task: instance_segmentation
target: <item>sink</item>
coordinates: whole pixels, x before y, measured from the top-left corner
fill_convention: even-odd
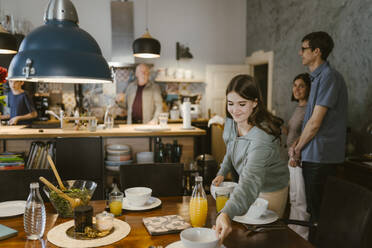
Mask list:
[[[23,128],[36,129],[53,129],[60,128],[60,123],[39,123],[35,124],[37,123],[34,123],[30,124]]]

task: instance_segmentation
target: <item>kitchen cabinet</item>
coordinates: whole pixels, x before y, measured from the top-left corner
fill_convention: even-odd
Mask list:
[[[36,140],[49,141],[56,140],[56,163],[59,171],[63,179],[82,179],[83,177],[95,181],[102,186],[96,190],[95,197],[102,200],[105,187],[106,173],[104,169],[104,147],[108,144],[126,144],[131,146],[133,156],[137,152],[153,150],[153,138],[158,136],[162,137],[163,143],[172,143],[175,138],[183,147],[181,162],[188,161],[194,159],[196,151],[195,147],[199,144],[198,137],[206,135],[206,131],[198,128],[191,130],[182,130],[182,124],[169,124],[170,131],[137,131],[136,127],[140,125],[119,125],[115,128],[93,132],[86,130],[75,131],[77,130],[49,129],[32,129],[21,126],[0,126],[0,150],[4,150],[18,152],[27,152],[32,142]],[[32,170],[23,170],[24,174],[33,173]],[[52,172],[49,170],[42,170],[48,173]],[[22,176],[18,176],[18,180],[22,180]]]

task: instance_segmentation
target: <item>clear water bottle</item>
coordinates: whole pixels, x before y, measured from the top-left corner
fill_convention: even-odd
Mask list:
[[[46,221],[46,213],[44,204],[39,192],[39,182],[34,182],[30,184],[30,193],[27,200],[24,216],[24,228],[27,238],[31,240],[36,240],[42,238],[45,229]]]
[[[111,106],[108,106],[106,109],[106,111],[104,117],[104,124],[106,129],[112,129],[114,125],[114,118],[110,110]]]
[[[191,223],[193,227],[202,227],[206,224],[206,220],[208,211],[208,207],[207,198],[205,192],[203,188],[203,179],[200,175],[195,178],[195,185],[191,198],[189,206],[189,211]]]

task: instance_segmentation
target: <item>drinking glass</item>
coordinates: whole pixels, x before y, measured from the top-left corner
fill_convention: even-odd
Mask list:
[[[89,126],[88,124],[89,131],[94,132],[96,131],[97,125],[97,119],[92,119],[90,120],[89,121]]]
[[[105,123],[104,121],[105,127],[107,129],[112,129],[114,125],[114,117],[112,116],[107,116],[105,119]]]
[[[159,124],[161,127],[165,127],[167,126],[168,118],[168,113],[160,113],[158,119],[159,117]]]
[[[122,209],[123,195],[125,195],[121,192],[113,192],[109,194],[109,204],[110,212],[116,216],[120,216],[122,213]]]
[[[216,195],[216,208],[217,212],[220,212],[224,207],[226,203],[229,198],[229,192],[217,192],[215,193]]]

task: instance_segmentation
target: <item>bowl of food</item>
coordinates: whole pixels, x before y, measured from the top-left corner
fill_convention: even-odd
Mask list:
[[[71,198],[75,199],[76,198],[80,199],[79,205],[88,205],[89,202],[97,186],[97,185],[94,181],[86,180],[67,180],[62,182],[66,189],[61,191]],[[57,192],[44,185],[43,190],[45,194],[46,194],[59,215],[63,218],[73,218],[73,209],[70,202],[64,198]],[[58,183],[52,183],[58,188]]]
[[[190,228],[183,230],[180,234],[180,236],[182,243],[185,248],[217,248],[219,239],[218,238],[215,230],[208,228]]]
[[[224,181],[218,186],[216,186],[212,184],[210,190],[211,188],[211,193],[214,199],[216,199],[216,195],[215,194],[217,190],[217,192],[221,192],[225,193],[228,192],[230,194],[232,193],[234,189],[237,184],[238,183],[228,181]]]

